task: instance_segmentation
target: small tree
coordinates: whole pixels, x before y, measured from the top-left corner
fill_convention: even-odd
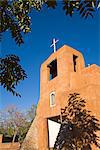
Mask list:
[[[15,140],[16,142],[16,140],[20,142],[21,143],[22,143],[24,139],[31,124],[35,116],[35,114],[36,108],[34,104],[33,104],[31,108],[25,113],[20,112],[16,107],[17,106],[8,106],[5,110],[0,112],[0,134],[3,134],[5,138],[6,136],[11,138],[13,143]]]
[[[92,149],[91,146],[93,144],[98,147],[100,148],[100,146],[98,143],[99,138],[96,134],[96,132],[100,130],[100,125],[95,117],[90,114],[90,111],[86,110],[85,107],[85,103],[86,103],[84,99],[80,97],[80,95],[76,93],[69,95],[68,104],[65,108],[61,110],[62,121],[60,130],[55,143],[54,148],[57,149],[74,150],[90,150]]]
[[[3,134],[5,135],[3,136],[8,136],[12,138],[12,142],[15,142],[16,137],[17,139],[17,141],[22,142],[30,126],[30,122],[28,122],[28,120],[24,114],[18,111],[16,107],[14,106],[9,106],[11,107],[7,107],[7,109],[5,111],[1,112],[0,123],[0,133]]]

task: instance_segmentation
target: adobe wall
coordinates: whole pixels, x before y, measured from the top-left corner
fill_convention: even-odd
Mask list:
[[[20,144],[18,142],[14,143],[2,143],[2,135],[0,135],[0,150],[20,150]]]
[[[38,136],[39,132],[38,134],[38,128],[40,124],[41,123],[37,120],[39,120],[37,116],[36,116],[29,130],[23,143],[22,142],[21,150],[39,150],[38,143]]]
[[[36,117],[31,126],[27,135],[26,134],[26,138],[30,143],[30,144],[33,149],[31,150],[48,150],[48,133],[47,120],[48,118],[60,115],[61,108],[65,107],[67,103],[68,95],[75,92],[79,93],[82,98],[85,98],[86,102],[86,108],[91,111],[91,114],[96,116],[95,117],[100,120],[100,67],[96,66],[97,65],[92,65],[88,67],[85,67],[84,59],[81,53],[72,48],[68,46],[63,46],[63,47],[59,49],[56,53],[54,53],[41,65],[40,86],[40,99],[38,104]],[[49,80],[49,68],[47,68],[48,65],[53,59],[57,59],[57,62],[58,74],[53,80]],[[50,107],[50,93],[54,90],[56,94],[55,97],[55,105],[54,107]],[[78,56],[77,63],[77,70],[75,73],[73,70],[73,54]],[[93,147],[93,150],[97,150],[97,148]],[[26,149],[22,149],[20,150],[24,150]]]

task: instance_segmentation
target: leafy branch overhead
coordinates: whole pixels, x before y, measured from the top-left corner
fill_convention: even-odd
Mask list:
[[[64,148],[66,150],[91,150],[93,143],[96,147],[100,148],[99,139],[100,137],[98,137],[96,132],[99,131],[100,131],[100,126],[99,121],[95,116],[91,115],[91,112],[85,109],[85,99],[81,98],[79,94],[77,93],[72,93],[74,94],[70,94],[68,101],[68,105],[63,109],[61,111],[62,120],[60,130],[57,137],[54,147],[56,149],[62,149]]]
[[[75,0],[77,1],[73,0],[64,0],[64,5],[63,9],[66,11],[66,15],[70,15],[72,18],[72,15],[78,11],[81,17],[85,18],[85,19],[89,17],[89,16],[93,17],[93,13],[97,11],[97,10],[100,6],[98,5],[100,5],[100,1],[98,0]]]
[[[18,56],[14,55],[9,55],[4,58],[0,58],[0,80],[1,86],[2,86],[8,91],[12,93],[13,95],[20,96],[20,94],[19,94],[15,91],[15,87],[19,84],[21,80],[24,80],[27,76],[25,72],[22,68],[20,64],[19,65],[20,60]]]
[[[1,0],[0,3],[0,16],[2,17],[1,20],[0,29],[0,33],[7,31],[5,30],[10,30],[11,32],[12,37],[13,37],[18,45],[22,44],[23,43],[22,32],[24,33],[28,33],[30,30],[30,17],[28,16],[32,8],[34,8],[38,10],[40,9],[40,3],[38,1],[30,0]]]
[[[22,33],[26,34],[27,33],[31,31],[31,26],[30,28],[31,22],[30,12],[34,9],[38,10],[39,11],[45,5],[50,8],[56,8],[56,7],[59,2],[60,1],[54,0],[1,0],[0,3],[0,15],[2,18],[1,17],[0,29],[0,33],[1,33],[6,32],[4,31],[10,30],[12,36],[15,40],[18,45],[22,44],[24,42],[23,40]],[[60,2],[67,15],[73,16],[74,13],[79,12],[80,16],[86,18],[90,17],[89,16],[93,17],[93,13],[97,11],[100,7],[100,0],[61,0]],[[0,38],[1,38],[1,34],[0,34]]]

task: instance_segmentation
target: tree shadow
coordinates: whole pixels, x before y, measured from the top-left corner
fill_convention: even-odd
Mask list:
[[[100,126],[99,121],[100,120],[96,119],[97,118],[89,113],[92,112],[85,109],[85,103],[86,105],[85,99],[81,98],[80,95],[81,94],[75,93],[71,94],[70,93],[68,100],[68,105],[63,109],[61,109],[61,126],[55,143],[54,148],[55,149],[72,150],[92,150],[91,144],[92,145],[93,143],[96,147],[100,148],[100,146],[98,142],[99,141],[99,137],[97,136],[96,132],[100,130]]]

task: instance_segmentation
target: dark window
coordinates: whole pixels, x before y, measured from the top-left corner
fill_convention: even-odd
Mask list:
[[[79,56],[73,55],[73,62],[74,68],[74,72],[76,72],[77,68],[76,70],[77,61],[77,57]]]
[[[51,80],[57,76],[57,60],[56,59],[52,61],[48,66],[50,69],[50,80]]]

